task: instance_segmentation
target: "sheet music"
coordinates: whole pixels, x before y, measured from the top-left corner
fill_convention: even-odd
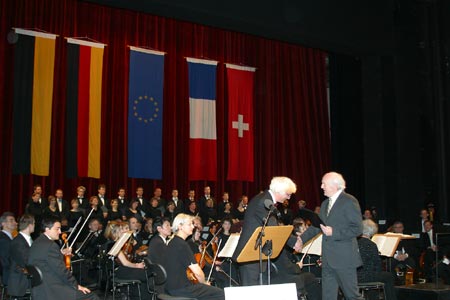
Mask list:
[[[322,254],[322,234],[320,233],[303,245],[303,247],[301,251],[301,253],[306,253],[308,254],[321,256]]]
[[[220,252],[219,251],[218,257],[232,257],[233,254],[238,244],[239,238],[240,238],[240,234],[238,233],[235,233],[231,234],[227,241],[225,245]]]
[[[121,237],[117,240],[111,249],[108,253],[108,255],[113,256],[117,256],[120,251],[125,243],[127,242],[130,237],[132,233],[132,231],[128,231],[128,232],[123,233]]]
[[[399,242],[401,238],[399,235],[390,235],[376,234],[372,237],[372,241],[377,245],[380,255],[386,256],[389,257],[393,257],[398,246]]]

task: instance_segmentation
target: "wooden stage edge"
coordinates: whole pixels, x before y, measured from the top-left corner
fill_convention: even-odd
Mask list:
[[[397,296],[398,300],[450,300],[450,285],[439,284],[431,283],[422,283],[418,284],[398,286],[394,287],[396,288]]]

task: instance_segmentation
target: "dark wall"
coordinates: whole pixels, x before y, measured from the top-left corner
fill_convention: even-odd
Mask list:
[[[449,138],[450,140],[448,93],[449,80],[448,57],[448,30],[443,26],[447,21],[450,10],[447,1],[421,1],[399,0],[397,4],[397,8],[394,20],[395,52],[393,56],[353,56],[337,55],[331,56],[334,61],[330,67],[341,72],[330,72],[330,81],[340,88],[331,90],[332,120],[341,124],[332,128],[333,163],[336,168],[352,175],[352,187],[364,207],[376,207],[381,218],[391,222],[397,219],[404,221],[409,230],[416,231],[419,211],[431,202],[437,206],[441,221],[448,221],[449,209],[447,202],[449,191]],[[354,91],[348,91],[349,85],[343,83],[355,82]]]
[[[368,0],[281,0],[277,1],[267,0],[235,0],[221,1],[199,0],[194,1],[178,0],[84,0],[96,3],[135,10],[241,32],[332,51],[351,53],[392,53],[393,47],[393,0],[380,0],[376,1]]]

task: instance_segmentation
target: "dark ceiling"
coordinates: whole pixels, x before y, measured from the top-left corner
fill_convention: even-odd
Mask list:
[[[264,37],[331,51],[352,54],[391,54],[393,48],[394,0],[281,0],[277,1],[261,0],[230,0],[226,1],[186,0],[82,0],[109,6],[144,12],[157,15],[255,35]]]

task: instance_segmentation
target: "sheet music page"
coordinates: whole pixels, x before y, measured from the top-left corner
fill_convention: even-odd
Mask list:
[[[303,245],[303,247],[301,251],[301,253],[305,253],[315,255],[321,256],[322,254],[322,234],[318,234],[313,238]]]
[[[372,241],[376,244],[381,255],[389,257],[392,257],[394,254],[399,242],[401,238],[400,236],[388,235],[377,234],[372,237]]]
[[[122,248],[125,243],[127,242],[130,237],[132,233],[132,231],[127,231],[129,232],[124,232],[121,237],[117,240],[111,249],[108,253],[108,255],[115,256],[117,256],[119,252]]]
[[[240,236],[240,234],[238,233],[234,233],[232,234],[231,234],[227,241],[227,242],[220,252],[219,251],[218,257],[232,257],[233,254],[237,246]]]

